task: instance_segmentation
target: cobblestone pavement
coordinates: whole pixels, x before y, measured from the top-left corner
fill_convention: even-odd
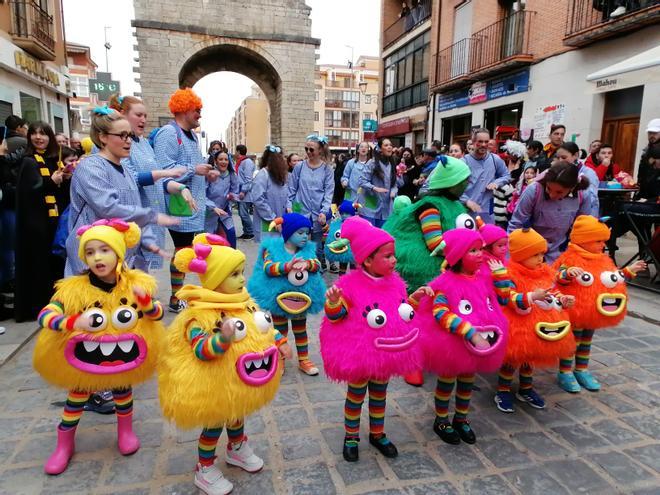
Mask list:
[[[535,384],[548,401],[546,410],[538,411],[517,403],[515,415],[499,413],[493,404],[494,376],[479,377],[470,415],[478,440],[476,445],[448,446],[432,433],[434,380],[429,376],[423,389],[412,388],[398,378],[390,384],[385,430],[401,452],[397,460],[386,459],[370,447],[363,427],[359,464],[348,464],[341,458],[344,387],[321,377],[304,377],[289,362],[276,401],[248,419],[246,430],[256,451],[265,461],[265,470],[253,475],[221,465],[238,494],[460,494],[540,494],[597,493],[601,495],[624,493],[660,494],[660,334],[657,326],[629,316],[620,328],[596,334],[591,368],[604,385],[601,392],[569,395],[556,387],[553,373],[539,373]],[[115,446],[115,417],[85,413],[77,432],[77,450],[68,470],[57,478],[44,475],[41,467],[55,445],[55,432],[66,393],[46,385],[31,368],[32,341],[0,369],[0,387],[4,394],[0,407],[0,494],[46,494],[77,493],[141,495],[198,493],[192,483],[198,431],[182,432],[162,420],[154,380],[135,388],[135,426],[143,447],[132,457],[121,457]],[[318,364],[318,317],[310,319],[312,357]],[[158,272],[162,296],[166,296],[166,270]],[[255,249],[250,246],[248,254],[252,259]],[[363,411],[363,426],[369,423]]]

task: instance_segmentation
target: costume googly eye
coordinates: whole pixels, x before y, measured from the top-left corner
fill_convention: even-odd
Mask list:
[[[517,306],[515,306],[515,312],[520,315],[527,315],[531,313],[532,309],[531,305],[529,308],[525,309],[520,308]]]
[[[622,281],[626,279],[625,274],[623,270],[620,270],[617,272],[619,276]]]
[[[261,333],[267,333],[273,326],[272,318],[270,314],[260,311],[256,311],[254,314],[254,320],[256,325],[258,329]]]
[[[415,313],[413,308],[410,304],[404,303],[403,303],[398,307],[398,311],[401,318],[402,319],[407,322],[411,321],[413,318]]]
[[[555,300],[554,296],[550,295],[548,295],[545,299],[541,300],[536,300],[535,299],[534,304],[540,308],[547,311],[553,309],[554,305],[554,300]]]
[[[242,320],[238,318],[233,318],[228,321],[234,324],[235,332],[233,337],[233,341],[236,342],[243,340],[247,335],[247,327],[246,323]]]
[[[383,327],[387,323],[387,319],[386,315],[382,310],[378,309],[373,309],[366,314],[367,323],[371,328],[378,329]]]
[[[307,270],[297,271],[294,270],[289,273],[287,277],[290,283],[295,286],[300,286],[304,285],[307,281],[309,277]]]
[[[476,223],[474,219],[470,215],[466,213],[461,213],[456,219],[456,228],[464,228],[472,230],[476,230]]]
[[[114,311],[112,315],[112,325],[117,329],[123,330],[127,330],[133,328],[136,324],[138,320],[138,315],[135,309],[131,307],[127,306],[123,306]]]
[[[341,230],[337,230],[334,234],[334,238],[337,240],[339,240],[341,237]]]
[[[459,303],[458,308],[459,312],[464,315],[468,315],[472,313],[473,311],[473,306],[470,301],[469,301],[465,299],[461,299]]]
[[[583,286],[588,287],[592,285],[594,281],[594,278],[592,274],[588,272],[584,272],[583,274],[578,277],[576,279],[579,284]]]
[[[489,311],[494,311],[494,307],[490,298],[491,297],[487,297],[486,300],[486,304]]]
[[[93,308],[84,312],[80,317],[83,321],[88,322],[88,326],[87,330],[91,332],[95,332],[102,331],[106,329],[108,323],[108,319],[106,314],[101,310],[97,308]]]
[[[560,311],[564,309],[560,298],[555,296],[554,298],[553,296],[553,309]]]
[[[620,278],[619,273],[615,272],[606,271],[601,273],[600,280],[603,285],[608,288],[612,288],[616,286],[622,279]]]

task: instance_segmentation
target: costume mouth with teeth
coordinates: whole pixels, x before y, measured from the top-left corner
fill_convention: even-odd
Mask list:
[[[504,309],[504,313],[508,320],[510,338],[504,362],[516,368],[526,363],[536,368],[551,368],[557,366],[559,359],[571,355],[575,350],[575,341],[568,311],[562,307],[559,298],[560,294],[551,294],[547,300],[528,303],[527,294],[539,288],[545,289],[554,286],[556,271],[545,263],[533,270],[513,260],[508,264],[508,272],[513,285],[513,290],[522,296],[529,307],[525,311],[515,306],[515,297]]]
[[[355,262],[350,245],[347,239],[341,238],[341,227],[344,221],[342,217],[333,219],[329,226],[328,237],[324,247],[324,252],[326,259],[330,262],[354,264]]]

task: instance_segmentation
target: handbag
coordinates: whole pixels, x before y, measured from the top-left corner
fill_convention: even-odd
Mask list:
[[[176,194],[174,195],[169,195],[168,208],[168,212],[171,216],[182,217],[189,217],[193,215],[192,209],[190,206],[181,195]]]

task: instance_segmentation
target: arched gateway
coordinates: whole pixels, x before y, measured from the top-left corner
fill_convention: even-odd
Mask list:
[[[134,25],[138,42],[140,83],[142,88],[142,97],[149,111],[149,125],[155,126],[170,116],[167,106],[169,95],[178,87],[191,87],[202,77],[217,71],[233,71],[249,77],[260,87],[268,99],[271,111],[271,139],[287,150],[301,150],[305,138],[313,129],[315,50],[321,42],[311,37],[310,8],[301,0],[252,0],[248,2],[241,0],[134,0],[135,14]]]

